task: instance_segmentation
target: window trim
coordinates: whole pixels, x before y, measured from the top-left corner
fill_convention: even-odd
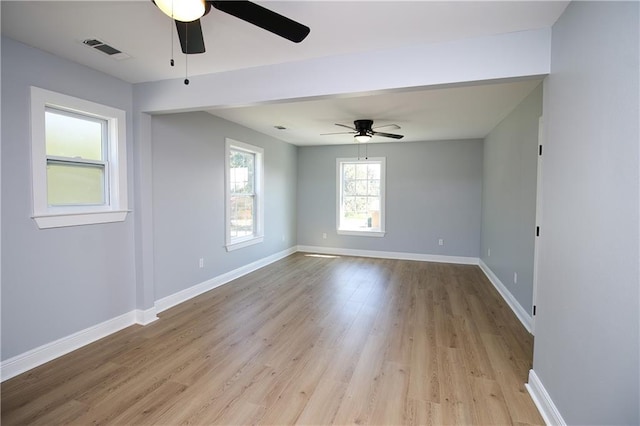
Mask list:
[[[260,147],[249,144],[228,138],[225,141],[225,247],[228,252],[263,242],[264,238],[264,149]],[[230,179],[230,152],[232,149],[255,154],[254,192],[255,206],[255,227],[254,234],[250,236],[231,238],[231,202]]]
[[[380,237],[384,237],[386,233],[385,228],[386,216],[385,212],[386,196],[386,157],[371,157],[366,159],[356,158],[336,158],[336,226],[337,234],[351,236]],[[342,177],[342,163],[381,164],[380,183],[380,230],[376,231],[344,229],[340,228],[343,192]]]
[[[126,139],[126,111],[36,87],[31,86],[31,168],[33,211],[32,217],[40,229],[124,221],[128,212]],[[108,128],[108,140],[105,155],[105,179],[108,183],[108,189],[105,193],[105,205],[48,206],[47,174],[47,162],[45,132],[45,111],[47,107],[85,116],[105,120]]]

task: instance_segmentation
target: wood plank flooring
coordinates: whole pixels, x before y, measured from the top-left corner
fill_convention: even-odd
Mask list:
[[[324,257],[298,253],[162,313],[159,320],[145,327],[131,327],[7,381],[1,384],[1,419],[3,425],[32,424],[234,424],[387,424],[544,424],[524,386],[532,361],[532,339],[476,266],[347,257]]]

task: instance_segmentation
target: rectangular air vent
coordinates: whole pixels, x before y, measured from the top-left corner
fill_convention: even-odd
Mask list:
[[[116,48],[97,38],[87,38],[81,42],[86,46],[95,49],[109,56],[114,59],[119,60],[126,59],[130,57],[130,56]]]

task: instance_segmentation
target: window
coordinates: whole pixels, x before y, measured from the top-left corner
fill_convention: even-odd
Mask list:
[[[383,237],[385,232],[384,207],[385,185],[385,158],[372,158],[365,160],[338,158],[337,163],[337,179],[338,187],[337,220],[338,234],[351,235],[362,235]]]
[[[227,139],[226,144],[226,246],[228,251],[263,242],[263,149],[255,146]]]
[[[49,206],[92,205],[105,205],[108,201],[106,191],[106,164],[104,150],[107,139],[107,121],[103,119],[97,119],[52,108],[45,108],[45,139],[47,170],[47,200]]]
[[[38,88],[31,87],[31,98],[33,217],[40,228],[47,228],[123,221],[127,215],[126,136],[125,111]]]

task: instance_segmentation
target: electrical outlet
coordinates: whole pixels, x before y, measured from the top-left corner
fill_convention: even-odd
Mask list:
[[[199,261],[199,268],[203,268],[204,266],[204,258],[200,258]]]
[[[439,246],[443,246],[444,245],[444,241],[441,237],[439,240],[438,238],[438,244]]]
[[[327,233],[323,233],[322,236],[323,239],[327,239]]]
[[[513,279],[514,283],[517,283],[518,276],[516,271],[515,273],[514,271],[514,277]]]

